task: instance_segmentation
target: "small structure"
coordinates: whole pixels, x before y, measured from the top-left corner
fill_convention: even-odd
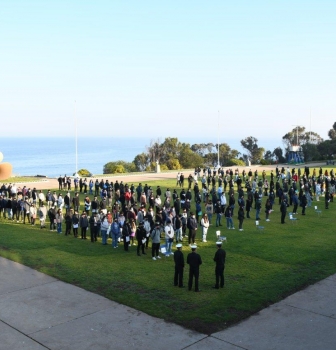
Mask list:
[[[0,165],[0,180],[5,180],[12,176],[12,165],[9,163],[1,163]],[[0,162],[2,162],[3,158],[3,155],[0,151]]]
[[[156,173],[160,173],[160,165],[158,160],[156,160]]]
[[[300,164],[304,163],[304,156],[300,146],[291,146],[290,150],[287,157],[287,162],[290,164]]]

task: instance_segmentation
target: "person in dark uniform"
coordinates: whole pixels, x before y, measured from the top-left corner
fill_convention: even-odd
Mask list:
[[[217,250],[214,257],[214,260],[216,264],[215,270],[216,282],[215,286],[212,288],[216,289],[219,289],[219,285],[222,289],[224,286],[224,272],[226,256],[226,253],[224,249],[222,249],[222,242],[218,241],[216,243],[217,247]]]
[[[192,252],[188,254],[187,259],[187,264],[189,264],[189,276],[188,287],[189,291],[191,290],[193,282],[193,278],[195,277],[195,292],[199,292],[199,283],[198,285],[199,277],[199,267],[202,263],[202,261],[200,255],[196,252],[197,246],[195,245],[191,245]]]
[[[330,195],[330,193],[328,189],[327,189],[325,193],[325,209],[329,209]]]
[[[177,287],[183,288],[183,280],[184,260],[184,256],[182,252],[182,243],[181,245],[180,243],[176,245],[177,250],[174,253],[175,270],[174,279],[174,286],[179,286]]]
[[[287,203],[285,199],[283,199],[282,198],[280,207],[281,215],[281,224],[284,224],[285,223],[285,219],[287,211]]]

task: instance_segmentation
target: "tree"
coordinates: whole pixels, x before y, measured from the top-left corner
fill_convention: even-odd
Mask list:
[[[333,125],[333,128],[329,130],[328,135],[329,136],[331,140],[335,140],[336,138],[336,121]]]
[[[135,163],[136,171],[143,171],[147,168],[150,163],[150,159],[149,155],[145,153],[140,153],[142,154],[138,154],[134,159],[133,161],[134,165]]]
[[[226,165],[227,161],[236,158],[239,154],[239,152],[237,150],[233,149],[231,149],[229,145],[225,143],[223,143],[219,145],[219,161],[221,165]]]
[[[273,162],[274,158],[274,156],[273,152],[272,152],[269,150],[267,150],[264,155],[264,159],[268,161]]]
[[[134,163],[131,163],[119,160],[120,161],[106,163],[103,168],[103,174],[125,173],[128,172],[134,172],[136,171],[136,167]]]
[[[262,158],[262,156],[265,150],[261,147],[259,147],[257,143],[259,141],[254,137],[250,136],[240,141],[243,148],[245,148],[248,152],[247,156],[249,157],[252,163],[259,163]]]
[[[286,158],[283,155],[283,151],[280,147],[276,147],[278,148],[275,148],[273,152],[273,156],[277,159],[278,163],[284,163],[286,162]]]
[[[197,153],[203,157],[204,157],[209,154],[215,151],[214,150],[215,145],[212,143],[204,143],[202,144],[194,144],[191,146],[191,150],[196,153]]]
[[[150,142],[150,146],[147,146],[147,152],[151,162],[156,162],[156,161],[160,162],[162,155],[162,148],[160,143],[160,139],[156,140],[158,141],[151,140]]]
[[[177,138],[165,138],[164,142],[161,145],[161,158],[160,163],[162,163],[167,164],[169,160],[174,159],[179,157],[180,152],[181,148],[181,144],[178,140]]]
[[[173,159],[169,159],[166,165],[167,165],[167,166],[169,170],[178,170],[182,168],[180,164],[178,159],[174,158]]]
[[[301,146],[307,143],[316,144],[323,142],[323,140],[317,133],[313,132],[305,132],[305,127],[302,127],[298,126],[291,131],[284,135],[282,139],[286,147],[286,151],[290,150],[291,146]]]
[[[307,143],[302,146],[302,151],[304,155],[304,158],[306,162],[311,161],[313,161],[321,159],[321,156],[316,145],[309,143]]]
[[[80,175],[82,177],[90,177],[93,175],[88,171],[90,170],[85,169],[82,169],[78,170],[78,175]]]
[[[327,140],[317,145],[317,148],[321,156],[321,158],[330,159],[334,157],[335,154],[336,156],[336,140]]]
[[[222,165],[227,165],[228,161],[228,160],[236,158],[239,154],[239,153],[236,149],[231,149],[229,145],[225,143],[221,143],[220,145],[219,143],[219,163]],[[207,148],[208,153],[204,154],[204,160],[205,164],[214,166],[217,165],[218,161],[218,144],[205,144]],[[194,144],[191,148],[191,149],[195,149]],[[210,149],[210,145],[213,147]]]
[[[226,165],[229,166],[245,166],[246,164],[243,160],[235,158],[234,158],[227,160],[227,161]]]
[[[204,161],[202,157],[198,154],[192,151],[189,144],[182,143],[181,149],[179,157],[179,161],[181,165],[181,167],[186,169],[190,168],[199,167],[197,166],[203,167],[204,163]]]

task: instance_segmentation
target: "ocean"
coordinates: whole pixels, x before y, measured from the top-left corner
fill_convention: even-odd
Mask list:
[[[74,138],[0,138],[0,152],[2,152],[4,157],[3,161],[11,163],[13,167],[13,174],[17,176],[42,175],[50,177],[57,177],[64,174],[73,175],[76,170],[76,147]],[[103,168],[105,164],[111,161],[123,160],[129,162],[133,161],[136,155],[146,150],[146,145],[150,145],[150,140],[142,138],[118,138],[120,139],[104,137],[105,138],[78,138],[77,146],[78,146],[77,156],[78,162],[78,170],[83,168],[88,170],[93,174],[103,174]]]
[[[44,175],[50,177],[57,177],[61,175],[73,175],[76,171],[75,142],[75,138],[36,138],[20,137],[6,138],[0,137],[0,152],[2,152],[4,157],[3,162],[8,162],[12,164],[13,168],[13,174],[17,176],[27,176]],[[107,162],[122,160],[128,162],[132,162],[137,155],[146,151],[146,146],[150,145],[152,138],[118,138],[104,137],[100,138],[86,137],[79,137],[77,142],[78,148],[78,170],[84,168],[96,175],[103,174],[103,167]],[[212,142],[210,136],[207,140],[194,137],[192,138],[178,138],[179,141],[192,144],[197,143],[203,143]],[[231,148],[242,151],[239,145],[239,139],[233,140],[219,141],[228,143]],[[164,142],[164,138],[160,138],[160,142]],[[217,140],[212,140],[215,144]],[[278,146],[275,145],[271,150]]]

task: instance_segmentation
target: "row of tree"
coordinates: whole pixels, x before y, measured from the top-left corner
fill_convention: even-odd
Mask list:
[[[213,167],[217,165],[219,156],[219,163],[223,166],[232,166],[245,165],[248,160],[253,164],[260,164],[285,163],[288,153],[292,146],[300,146],[302,152],[306,161],[310,161],[326,159],[331,159],[336,152],[336,121],[328,133],[330,140],[324,141],[316,132],[306,132],[305,127],[298,127],[284,135],[282,139],[285,149],[278,147],[273,150],[266,150],[258,145],[258,139],[252,136],[247,137],[240,142],[246,153],[241,153],[234,149],[231,149],[229,145],[225,143],[218,144],[212,143],[206,143],[196,144],[182,143],[176,138],[166,138],[162,143],[159,139],[151,141],[145,152],[137,155],[132,162],[118,161],[106,163],[103,170],[104,174],[117,173],[149,171],[154,171],[157,161],[160,165],[162,170],[175,170],[209,166]]]

